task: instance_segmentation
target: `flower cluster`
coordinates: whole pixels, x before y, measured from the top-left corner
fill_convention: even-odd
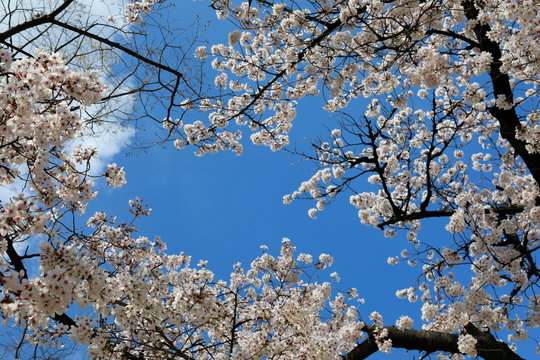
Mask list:
[[[114,218],[98,212],[90,220],[95,232],[85,238],[73,238],[70,242],[43,243],[42,248],[40,274],[33,279],[3,279],[5,291],[18,294],[16,301],[5,301],[0,305],[4,314],[19,321],[28,320],[29,329],[43,339],[52,340],[66,334],[80,343],[87,345],[90,356],[121,359],[125,351],[147,357],[159,356],[164,340],[169,339],[166,349],[195,358],[207,358],[209,348],[213,358],[242,358],[258,354],[265,357],[283,356],[289,359],[340,359],[342,352],[350,350],[361,336],[360,329],[365,325],[358,320],[357,310],[350,305],[342,293],[332,296],[332,288],[328,282],[308,282],[303,279],[302,272],[320,271],[321,267],[311,262],[311,255],[302,254],[303,265],[295,260],[295,248],[284,238],[279,256],[275,257],[266,252],[252,262],[249,268],[244,271],[239,264],[235,265],[228,281],[216,280],[204,261],[193,267],[188,255],[166,255],[163,243],[158,239],[152,241],[145,237],[134,237],[135,229],[126,223],[116,224]],[[66,312],[72,303],[84,308],[91,308],[90,315],[76,319],[76,327],[48,327],[49,317]],[[329,266],[332,257],[323,253],[319,258],[321,263]],[[135,200],[132,205],[139,208],[140,200]],[[348,298],[354,300],[356,295],[349,293]]]
[[[136,23],[142,21],[142,16],[151,12],[153,6],[157,4],[162,2],[164,0],[130,0],[130,2],[124,6],[125,19],[130,23]]]
[[[127,182],[125,178],[126,174],[122,167],[118,167],[115,162],[107,166],[107,169],[105,173],[105,177],[107,181],[108,184],[116,188],[125,185]]]
[[[58,54],[37,51],[33,57],[12,60],[9,53],[3,49],[1,54],[2,68],[2,79],[0,89],[0,138],[2,145],[0,149],[1,161],[0,181],[3,186],[20,181],[27,183],[27,189],[31,191],[31,200],[26,194],[22,195],[3,206],[4,215],[0,221],[0,226],[15,239],[19,236],[42,232],[44,223],[51,216],[43,212],[43,208],[69,203],[69,206],[84,212],[84,204],[94,196],[93,182],[88,176],[88,165],[95,153],[95,149],[78,146],[72,152],[65,149],[66,144],[80,135],[84,125],[77,112],[72,110],[76,102],[83,108],[99,101],[104,90],[104,86],[99,80],[96,74],[75,72],[69,69]],[[13,208],[17,208],[17,215],[12,217]]]
[[[525,339],[529,328],[538,327],[538,320],[529,309],[534,308],[539,277],[532,255],[539,247],[540,156],[538,91],[540,62],[539,5],[533,1],[449,1],[445,2],[401,1],[325,1],[319,7],[307,2],[273,4],[260,2],[257,7],[218,0],[212,2],[219,18],[232,18],[241,26],[229,34],[228,43],[211,46],[212,64],[217,73],[216,82],[225,95],[217,100],[194,101],[195,108],[209,112],[209,118],[216,127],[225,129],[233,123],[250,127],[252,143],[278,149],[286,145],[298,105],[306,98],[324,93],[324,111],[343,113],[347,123],[316,144],[316,153],[307,155],[319,168],[282,200],[286,205],[299,198],[314,199],[314,206],[306,212],[314,220],[340,193],[348,193],[361,223],[385,229],[385,237],[397,237],[399,229],[405,229],[414,255],[402,258],[412,266],[422,261],[421,275],[426,279],[413,292],[399,292],[399,296],[415,301],[420,298],[426,328],[449,332],[458,332],[466,321],[511,333],[511,341]],[[421,220],[433,217],[444,218],[451,242],[442,245],[421,237]],[[195,52],[199,59],[211,55],[202,47]],[[467,338],[461,341],[465,353],[472,354]],[[358,187],[358,179],[365,179],[370,185]],[[400,258],[390,257],[388,263],[399,264]]]
[[[385,237],[394,237],[404,228],[412,248],[388,259],[389,264],[422,264],[417,285],[396,292],[397,297],[420,303],[423,329],[459,334],[457,348],[464,355],[476,357],[477,338],[462,331],[466,322],[508,334],[508,342],[526,341],[532,328],[540,327],[538,288],[540,277],[534,256],[540,245],[540,125],[538,93],[540,67],[539,4],[536,0],[502,1],[339,0],[294,2],[294,6],[265,2],[233,4],[232,0],[211,0],[219,19],[229,18],[240,27],[231,32],[223,44],[196,47],[194,58],[211,61],[215,93],[208,97],[187,95],[178,107],[182,112],[196,110],[206,113],[206,119],[191,122],[167,119],[162,124],[177,148],[196,147],[198,156],[229,149],[241,155],[242,128],[251,130],[250,141],[275,151],[287,146],[299,105],[307,98],[324,94],[324,112],[340,114],[350,121],[315,144],[316,172],[282,200],[287,203],[305,196],[316,203],[307,213],[312,219],[341,193],[348,193],[361,223],[385,229]],[[277,258],[265,251],[245,269],[236,264],[228,281],[217,280],[204,260],[193,266],[189,255],[167,255],[163,241],[138,235],[133,220],[150,213],[138,199],[131,202],[132,221],[121,222],[101,211],[89,218],[84,230],[63,226],[62,220],[86,210],[86,203],[95,196],[89,167],[96,150],[82,146],[66,151],[66,143],[79,137],[84,127],[79,111],[100,101],[104,87],[95,74],[71,71],[58,54],[36,50],[35,55],[16,59],[8,50],[0,50],[0,185],[8,185],[22,180],[25,193],[3,204],[0,210],[0,281],[5,295],[0,304],[3,315],[27,326],[37,341],[53,340],[66,335],[86,346],[91,357],[112,359],[170,357],[220,359],[270,358],[303,359],[337,359],[356,344],[367,327],[381,351],[390,352],[393,343],[378,311],[369,315],[374,325],[363,324],[343,293],[332,294],[331,282],[311,282],[304,274],[325,270],[334,260],[324,253],[315,262],[309,254],[294,255],[295,248],[285,239]],[[27,273],[21,263],[32,255],[17,254],[17,243],[41,236],[38,273]],[[425,240],[420,232],[423,218],[445,218],[449,242]],[[125,8],[128,22],[139,22],[160,0],[132,0]],[[111,163],[103,177],[115,188],[126,184],[124,168]],[[85,317],[64,320],[72,306],[91,309]],[[405,315],[396,320],[397,330],[412,328],[413,320]],[[361,177],[369,184],[361,190],[354,186]],[[63,326],[52,326],[52,319],[64,319]],[[351,290],[348,297],[354,300],[358,292]],[[337,272],[330,279],[340,281]]]
[[[476,346],[477,340],[471,335],[468,334],[464,335],[460,335],[458,341],[458,348],[460,352],[467,355],[472,357],[476,357],[477,355]]]

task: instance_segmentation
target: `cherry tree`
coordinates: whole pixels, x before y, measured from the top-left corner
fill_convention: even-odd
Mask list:
[[[1,113],[1,177],[3,186],[21,181],[21,194],[2,204],[0,219],[0,282],[4,296],[0,301],[3,318],[18,323],[34,344],[56,345],[68,338],[85,346],[90,357],[113,359],[364,359],[376,352],[402,348],[439,358],[519,359],[519,343],[530,345],[529,334],[539,324],[538,271],[535,260],[538,243],[540,165],[537,121],[538,5],[532,1],[293,1],[285,2],[212,0],[218,18],[232,20],[239,27],[228,35],[228,44],[193,47],[194,58],[210,61],[217,74],[212,84],[220,91],[202,94],[177,66],[161,62],[129,43],[130,30],[142,25],[149,13],[165,5],[157,0],[130,1],[122,18],[97,19],[66,16],[74,1],[66,0],[29,13],[25,5],[4,15],[10,25],[0,34]],[[321,168],[283,200],[312,199],[316,205],[307,214],[313,218],[340,195],[347,194],[362,223],[383,229],[388,238],[404,230],[410,244],[399,256],[388,258],[389,263],[421,264],[418,283],[396,292],[397,297],[421,303],[422,325],[413,327],[413,319],[405,314],[391,326],[376,311],[362,318],[356,288],[343,293],[332,289],[339,276],[333,272],[325,282],[315,281],[333,262],[332,256],[299,253],[287,238],[275,256],[268,248],[245,269],[237,264],[227,281],[217,280],[204,261],[194,265],[187,254],[168,254],[163,240],[139,235],[135,222],[151,212],[138,198],[130,201],[130,215],[124,220],[100,211],[81,223],[87,204],[95,195],[94,182],[100,175],[90,171],[97,150],[81,145],[69,147],[88,127],[104,118],[101,105],[115,109],[114,100],[133,93],[154,95],[155,102],[164,99],[165,119],[157,119],[165,130],[164,141],[172,141],[177,148],[192,147],[200,155],[229,149],[241,155],[243,126],[249,129],[253,143],[279,150],[287,146],[293,121],[303,121],[296,107],[307,96],[321,96],[325,111],[338,114],[344,122],[316,145],[315,154],[303,153]],[[448,240],[442,245],[423,238],[420,225],[432,217],[447,218]],[[117,187],[126,184],[124,169],[113,162],[101,175],[110,186]],[[125,61],[127,70],[115,81],[95,74],[115,69],[112,60]],[[208,120],[190,121],[186,113],[207,112]],[[369,192],[353,191],[364,178],[371,188]],[[143,80],[139,87],[127,87],[127,80]]]
[[[394,237],[399,229],[405,231],[412,249],[405,249],[400,256],[388,258],[391,265],[406,260],[412,265],[422,263],[417,286],[397,291],[397,296],[414,302],[421,299],[423,330],[403,331],[412,324],[406,317],[398,321],[398,329],[384,327],[379,315],[373,314],[374,327],[364,329],[371,337],[346,356],[362,359],[375,350],[389,351],[393,346],[433,353],[437,351],[489,358],[520,358],[512,352],[516,342],[528,340],[529,332],[538,326],[537,263],[540,168],[537,82],[539,61],[538,4],[532,1],[260,1],[237,3],[227,0],[211,1],[218,18],[232,20],[239,27],[228,35],[228,43],[196,48],[198,58],[210,57],[217,74],[214,83],[227,94],[223,100],[186,99],[188,106],[209,112],[208,123],[177,124],[175,146],[196,145],[199,154],[231,149],[238,152],[240,133],[233,137],[233,129],[247,125],[252,142],[278,151],[288,145],[293,120],[304,121],[296,108],[307,97],[320,96],[325,111],[339,115],[343,123],[315,145],[316,152],[301,154],[317,163],[320,169],[283,200],[285,204],[300,198],[314,199],[316,205],[307,212],[313,218],[341,194],[347,194],[362,223],[383,229],[386,237]],[[431,218],[447,218],[448,243],[441,245],[419,235],[421,224]],[[372,185],[372,191],[355,192],[361,179]],[[505,333],[507,344],[497,341],[493,332]]]
[[[23,336],[13,353],[18,359],[23,341],[45,348],[60,346],[68,339],[84,346],[91,357],[113,359],[167,358],[220,358],[241,357],[334,358],[353,346],[360,333],[361,323],[355,310],[346,302],[357,297],[356,292],[332,294],[331,282],[309,282],[310,277],[333,263],[326,253],[315,259],[305,253],[295,256],[294,247],[285,238],[278,258],[265,251],[245,271],[237,264],[228,282],[216,280],[203,261],[193,266],[189,256],[182,254],[168,255],[163,241],[138,235],[135,221],[151,212],[137,198],[130,202],[130,218],[124,221],[99,211],[82,223],[87,203],[95,197],[95,182],[102,178],[113,188],[126,184],[124,169],[113,162],[101,174],[92,166],[98,150],[79,140],[88,130],[111,118],[107,109],[119,105],[116,101],[132,94],[156,94],[154,99],[166,99],[167,110],[178,109],[176,93],[195,95],[189,79],[177,69],[183,62],[170,66],[151,57],[130,42],[131,29],[138,29],[143,16],[155,3],[130,3],[120,19],[85,18],[74,1],[68,0],[35,8],[21,2],[8,3],[3,18],[8,25],[0,35],[4,48],[0,51],[1,97],[1,186],[18,186],[20,193],[2,201],[0,212],[0,284],[3,290],[0,305],[3,321],[20,325]],[[116,66],[115,61],[125,62],[127,71]],[[118,76],[103,76],[113,72]]]
[[[76,304],[69,295],[74,291],[83,294],[66,270],[72,265],[50,263],[50,270],[45,254],[50,251],[56,254],[74,246],[73,239],[78,238],[85,243],[89,238],[74,219],[86,212],[87,202],[95,197],[94,180],[101,178],[115,188],[126,183],[123,168],[110,163],[104,171],[95,164],[101,161],[99,149],[88,146],[86,138],[112,129],[108,124],[120,122],[132,114],[133,97],[143,95],[148,107],[166,98],[170,107],[174,106],[177,91],[193,94],[192,80],[177,69],[186,66],[185,55],[170,37],[165,44],[158,37],[144,43],[145,23],[141,23],[141,16],[147,9],[133,5],[124,8],[123,3],[110,2],[96,10],[96,3],[67,0],[35,3],[22,1],[7,1],[2,4],[0,34],[0,128],[0,180],[4,196],[0,205],[0,283],[2,287],[2,319],[20,324],[23,337],[13,352],[17,358],[22,345],[29,339],[36,345],[45,344],[42,350],[58,344],[59,338],[52,335],[56,330],[48,328],[47,322],[60,326],[84,328],[64,312]],[[47,340],[39,341],[41,336],[50,333]],[[86,275],[92,277],[92,270],[88,267]],[[175,61],[169,65],[162,57]],[[98,267],[104,265],[96,258]]]

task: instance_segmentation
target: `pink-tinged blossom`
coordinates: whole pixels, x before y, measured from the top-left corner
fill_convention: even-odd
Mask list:
[[[208,55],[206,48],[206,46],[200,46],[196,48],[195,53],[195,57],[198,59],[205,59]]]
[[[466,335],[461,334],[460,336],[459,334],[458,344],[458,348],[460,352],[469,356],[473,357],[477,356],[477,352],[476,348],[477,340],[473,336],[469,334],[464,334]]]
[[[397,325],[398,329],[410,329],[412,328],[414,323],[412,318],[408,317],[409,316],[402,315],[396,322],[396,327]]]
[[[325,265],[326,266],[331,266],[333,263],[333,257],[327,254],[324,254],[324,253],[319,256],[319,262]]]
[[[105,173],[105,177],[109,185],[116,188],[121,187],[127,183],[126,178],[126,174],[122,167],[118,167],[115,162],[107,166],[107,169]]]
[[[277,151],[286,147],[301,104],[307,97],[325,95],[323,110],[351,121],[322,139],[310,156],[318,169],[282,200],[287,203],[306,196],[316,202],[307,214],[313,218],[341,193],[345,191],[362,224],[385,229],[386,237],[395,237],[403,228],[411,250],[401,257],[411,265],[422,262],[420,285],[396,291],[397,297],[413,302],[421,300],[423,329],[458,334],[458,351],[472,357],[477,355],[475,337],[465,333],[464,324],[469,321],[483,328],[508,332],[508,342],[525,341],[540,323],[537,272],[534,261],[540,230],[538,155],[540,151],[540,113],[537,108],[540,62],[538,27],[539,1],[392,2],[355,0],[303,6],[301,0],[289,9],[286,3],[211,1],[218,19],[228,18],[241,27],[228,35],[228,43],[195,48],[195,59],[209,59],[219,96],[195,96],[176,104],[182,112],[200,111],[205,115],[185,122],[167,119],[161,123],[176,148],[195,147],[197,156],[229,150],[241,155],[243,131],[248,132],[251,142]],[[39,341],[50,342],[67,335],[87,348],[91,357],[114,359],[131,355],[151,358],[166,347],[183,357],[234,358],[338,359],[361,339],[365,324],[357,320],[357,310],[347,304],[345,294],[332,294],[331,282],[311,282],[303,274],[328,268],[334,259],[322,253],[316,263],[310,254],[296,255],[290,240],[284,239],[279,255],[273,256],[266,250],[245,269],[236,264],[227,281],[217,280],[204,261],[193,267],[187,254],[168,254],[162,240],[138,235],[133,221],[151,212],[137,199],[129,203],[132,220],[123,222],[100,211],[89,218],[84,230],[59,227],[65,217],[85,211],[88,201],[95,197],[94,180],[88,169],[96,150],[82,146],[68,151],[65,143],[78,138],[86,126],[78,111],[101,101],[105,89],[97,74],[70,70],[60,55],[40,50],[28,57],[0,49],[1,94],[0,99],[0,184],[9,185],[23,178],[26,192],[3,203],[0,215],[0,248],[5,255],[9,246],[30,239],[47,238],[39,246],[39,271],[30,275],[5,262],[0,264],[5,297],[0,305],[4,316],[28,327]],[[160,0],[131,0],[125,7],[127,22],[140,22]],[[379,312],[370,314],[377,348],[389,353],[393,344]],[[434,241],[420,231],[423,218],[433,217],[446,222],[447,238]],[[87,316],[75,318],[76,326],[52,326],[51,319],[75,306],[89,309]],[[123,168],[111,163],[103,177],[115,188],[126,183]],[[412,327],[412,320],[404,315],[395,322],[400,329]],[[360,178],[367,180],[367,188],[353,187]],[[346,294],[356,299],[356,289]]]

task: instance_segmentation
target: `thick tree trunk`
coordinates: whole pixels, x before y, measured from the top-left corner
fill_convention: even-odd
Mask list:
[[[460,353],[457,344],[459,335],[455,334],[429,330],[401,330],[392,326],[384,327],[388,332],[388,339],[392,341],[392,347],[431,353],[435,352]],[[466,332],[474,337],[477,341],[476,348],[478,356],[486,360],[525,360],[512,351],[506,343],[498,341],[491,333],[482,331],[477,328],[471,323],[466,323],[465,328]],[[368,339],[359,344],[351,351],[343,357],[343,360],[357,360],[365,359],[379,350],[374,337],[370,335]],[[365,331],[372,334],[375,327],[366,327]]]
[[[518,132],[521,127],[520,120],[515,108],[503,109],[494,106],[489,109],[491,115],[500,123],[500,134],[512,147],[515,153],[523,160],[536,182],[540,187],[540,153],[532,153],[527,150],[527,143],[518,138]],[[499,44],[489,38],[487,34],[490,30],[489,25],[479,22],[474,28],[479,46],[479,50],[490,53],[493,59],[490,67],[489,74],[493,88],[493,93],[494,99],[502,95],[508,102],[512,103],[514,99],[513,91],[509,75],[501,71],[501,59],[502,53]],[[474,2],[470,0],[465,0],[463,4],[465,15],[469,20],[477,20],[478,12]]]

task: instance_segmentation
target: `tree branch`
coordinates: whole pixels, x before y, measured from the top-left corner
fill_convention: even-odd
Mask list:
[[[392,340],[392,347],[420,351],[428,353],[438,352],[455,353],[460,353],[457,342],[460,335],[430,330],[402,330],[392,326],[383,327],[388,331],[387,339]],[[482,331],[474,326],[472,323],[468,323],[463,326],[467,333],[473,336],[477,341],[476,349],[479,357],[488,360],[525,360],[510,349],[507,344],[499,341],[490,333]],[[341,358],[344,360],[361,360],[367,358],[379,350],[372,332],[377,328],[375,326],[370,326],[363,329],[370,334],[369,338],[359,344],[352,350]]]
[[[389,219],[376,225],[377,227],[382,229],[386,226],[395,224],[399,222],[408,221],[419,220],[427,218],[440,217],[451,217],[455,210],[421,210],[406,214],[401,214],[395,215]],[[491,210],[498,215],[503,218],[508,215],[514,215],[522,212],[524,207],[518,206],[508,206],[506,207],[498,207],[488,208],[484,210],[484,214],[489,214]]]
[[[119,43],[90,32],[57,20],[53,18],[49,20],[50,23],[71,31],[75,33],[95,40],[99,42],[107,45],[115,49],[117,49],[145,63],[170,73],[174,75],[179,78],[184,78],[183,74],[176,70],[170,67],[155,61],[144,56],[124,46]]]
[[[520,121],[514,106],[509,109],[502,109],[496,106],[492,106],[489,110],[492,116],[497,119],[500,125],[500,133],[503,138],[510,143],[516,154],[523,160],[539,187],[540,185],[540,153],[530,153],[527,149],[527,143],[517,138],[518,131],[521,127]],[[495,100],[502,95],[509,103],[513,103],[513,91],[508,74],[501,71],[502,64],[501,59],[502,53],[499,44],[489,39],[487,35],[490,30],[489,25],[479,23],[474,28],[481,51],[487,52],[491,54],[493,59],[490,65],[489,74],[492,82]],[[477,20],[478,12],[473,1],[465,0],[463,5],[467,19],[472,20]]]
[[[49,14],[32,18],[32,19],[23,23],[10,28],[4,32],[0,34],[0,42],[4,43],[3,42],[7,39],[21,32],[40,25],[48,23],[65,10],[74,0],[65,0],[61,5]]]

